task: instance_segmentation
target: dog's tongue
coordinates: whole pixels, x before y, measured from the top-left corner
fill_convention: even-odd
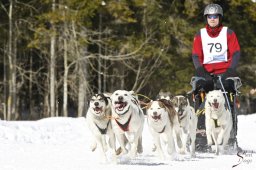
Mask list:
[[[161,115],[156,115],[151,117],[156,120],[158,119],[161,119]]]
[[[100,108],[98,107],[95,108],[96,111],[100,111]]]
[[[212,103],[212,105],[215,106],[213,107],[217,109],[219,107],[219,103],[215,102],[217,103]]]
[[[95,111],[100,112],[102,108],[101,107],[97,107],[96,106]]]
[[[122,108],[123,106],[123,104],[121,103],[116,103],[115,106],[115,108]]]

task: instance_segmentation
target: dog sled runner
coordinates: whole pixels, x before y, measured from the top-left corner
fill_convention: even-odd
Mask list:
[[[222,83],[221,78],[220,76],[212,76],[213,78],[214,86],[214,90],[218,90],[221,89],[224,95],[226,102],[227,108],[231,112],[232,116],[233,126],[231,131],[229,140],[228,144],[230,152],[234,151],[236,152],[241,150],[242,149],[238,146],[238,142],[236,137],[237,135],[237,123],[238,105],[239,105],[238,101],[238,97],[240,92],[238,90],[242,85],[241,81],[239,77],[232,77],[226,78],[232,80],[234,83],[235,92],[234,93],[226,91]],[[204,114],[205,109],[204,108],[206,92],[205,93],[204,89],[200,89],[199,88],[198,93],[195,94],[197,80],[198,81],[202,79],[204,80],[204,78],[200,77],[192,77],[191,81],[190,83],[192,87],[192,91],[188,93],[189,94],[192,101],[196,114],[198,117],[197,131],[196,138],[196,151],[201,152],[211,152],[211,147],[207,145],[206,133],[205,120],[205,112]],[[215,123],[217,127],[217,120]],[[220,87],[217,86],[217,82],[219,86],[220,84]]]

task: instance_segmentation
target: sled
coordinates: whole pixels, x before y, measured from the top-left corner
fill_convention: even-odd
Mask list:
[[[232,77],[226,78],[234,81],[234,87],[235,93],[230,92],[226,92],[219,76],[212,76],[213,78],[214,86],[214,90],[218,90],[220,89],[223,91],[227,105],[229,106],[227,106],[230,111],[232,115],[233,127],[230,136],[228,144],[228,150],[238,152],[236,151],[241,151],[241,149],[238,145],[238,142],[236,137],[237,135],[237,125],[238,121],[237,120],[238,110],[239,106],[238,97],[240,93],[238,90],[242,85],[241,81],[239,77]],[[200,89],[197,95],[194,93],[196,89],[196,83],[198,80],[205,79],[201,77],[192,77],[190,84],[192,85],[192,91],[187,94],[190,95],[191,101],[192,99],[193,106],[198,117],[197,131],[196,138],[196,151],[199,152],[211,152],[211,147],[207,145],[206,133],[205,128],[205,122],[204,105],[206,93],[205,93],[204,89]],[[217,88],[217,82],[221,83],[221,88]]]

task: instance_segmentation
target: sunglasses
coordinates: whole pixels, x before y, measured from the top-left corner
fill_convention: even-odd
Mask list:
[[[220,16],[216,15],[207,15],[207,18],[210,19],[216,19]]]

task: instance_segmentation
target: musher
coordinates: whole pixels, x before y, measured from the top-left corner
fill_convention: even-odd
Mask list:
[[[227,92],[226,97],[231,95],[235,95],[237,91],[238,86],[234,79],[229,77],[236,77],[240,80],[237,76],[236,70],[240,56],[240,48],[237,37],[234,31],[225,26],[222,25],[223,15],[223,10],[221,6],[217,4],[210,4],[205,7],[204,11],[204,15],[206,26],[198,31],[194,38],[193,44],[192,57],[193,61],[196,71],[194,79],[192,78],[191,84],[193,87],[193,91],[195,106],[196,111],[199,116],[198,123],[198,129],[205,129],[204,114],[199,114],[203,109],[203,105],[204,97],[205,93],[215,89],[222,89],[222,91]],[[229,107],[232,113],[234,127],[236,132],[232,132],[229,142],[230,146],[231,145],[237,144],[236,138],[237,122],[234,122],[236,116],[233,109],[234,107],[234,103],[230,97],[228,97],[230,107]],[[197,136],[198,144],[197,149],[204,151],[205,147],[207,144],[206,138],[200,141],[201,134]]]

